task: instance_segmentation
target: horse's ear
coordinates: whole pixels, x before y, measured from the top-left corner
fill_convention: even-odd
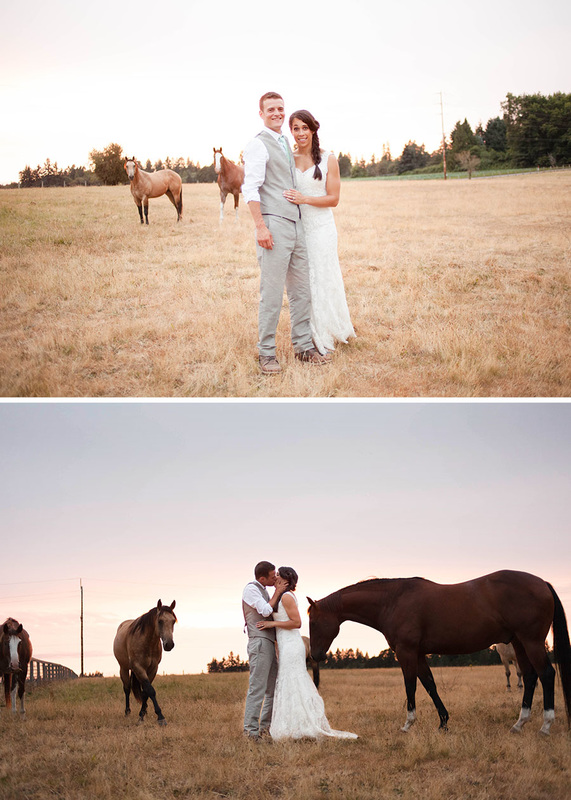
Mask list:
[[[9,631],[7,623],[4,623],[3,628],[3,633],[7,635]]]
[[[306,598],[308,601],[308,602],[310,605],[311,606],[315,605],[315,603],[311,598],[307,596]]]
[[[173,600],[173,601],[170,606],[170,609],[173,610],[174,610],[174,609],[176,605],[176,600]]]
[[[23,624],[20,624],[17,629],[16,632],[16,634],[20,634],[22,632],[23,628]]]
[[[162,602],[160,598],[157,603],[157,608],[160,610],[162,607]]]

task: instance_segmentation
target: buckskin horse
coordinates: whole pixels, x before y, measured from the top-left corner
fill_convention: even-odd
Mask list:
[[[514,665],[517,676],[517,689],[523,689],[522,679],[522,675],[517,661],[513,644],[497,643],[496,646],[496,650],[504,667],[506,678],[506,690],[511,692],[510,677],[510,663]]]
[[[147,226],[148,224],[148,204],[149,198],[155,198],[166,194],[177,210],[177,222],[181,220],[183,207],[182,198],[182,181],[179,174],[169,169],[163,169],[153,173],[142,171],[134,157],[125,161],[124,168],[129,178],[131,192],[139,212],[141,225],[143,222],[143,209]]]
[[[25,718],[25,684],[28,672],[28,668],[32,655],[32,646],[29,635],[20,622],[12,618],[8,618],[3,624],[0,639],[0,672],[3,676],[6,710],[12,708],[13,714],[17,713],[16,704],[16,693],[19,700],[21,718]]]
[[[555,671],[546,652],[546,636],[553,627],[554,658],[559,670],[569,727],[571,720],[571,647],[564,609],[553,587],[540,578],[524,572],[503,570],[459,584],[441,585],[422,578],[371,579],[343,588],[316,602],[309,598],[311,656],[318,661],[323,660],[342,623],[348,620],[367,625],[381,632],[396,655],[403,673],[407,702],[407,718],[402,730],[406,733],[416,720],[415,692],[418,677],[433,701],[440,718],[440,728],[447,729],[449,714],[438,694],[435,681],[426,659],[427,654],[456,654],[477,652],[497,642],[512,642],[523,675],[524,691],[520,715],[511,730],[516,734],[529,721],[533,697],[538,678],[542,683],[544,712],[541,733],[548,736],[554,717],[554,693]]]
[[[174,610],[177,601],[172,602],[170,606],[163,605],[159,599],[156,607],[134,620],[126,620],[119,625],[113,646],[114,655],[118,662],[125,696],[125,716],[130,715],[130,691],[141,704],[139,715],[139,722],[143,723],[147,710],[147,702],[151,698],[159,725],[166,725],[166,721],[158,704],[155,690],[152,685],[162,656],[162,645],[167,652],[174,648],[173,627],[177,620]]]
[[[217,149],[213,147],[214,159],[214,167],[218,176],[217,180],[220,192],[220,221],[222,221],[225,201],[228,194],[233,194],[234,200],[235,218],[238,219],[238,212],[239,198],[244,178],[244,166],[236,164],[232,161],[226,158],[222,153],[222,148]]]

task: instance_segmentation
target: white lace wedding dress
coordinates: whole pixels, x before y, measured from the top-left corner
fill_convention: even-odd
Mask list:
[[[311,330],[314,344],[323,355],[328,350],[334,350],[335,340],[346,343],[348,338],[356,335],[350,317],[337,250],[337,234],[332,207],[322,208],[301,204],[302,223],[307,243],[312,307],[311,318]],[[297,188],[302,194],[310,196],[322,196],[326,194],[326,186],[329,152],[323,152],[321,162],[319,166],[322,173],[322,180],[315,180],[313,176],[315,165],[304,171],[296,169]]]
[[[324,703],[306,669],[305,647],[299,629],[289,629],[276,628],[278,651],[278,673],[274,697],[273,709],[270,733],[273,739],[334,737],[356,739],[356,734],[331,729],[325,714]],[[277,611],[273,616],[274,620],[285,621],[290,619],[280,600]]]

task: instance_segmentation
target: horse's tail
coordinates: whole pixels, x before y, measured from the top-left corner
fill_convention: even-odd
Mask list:
[[[141,685],[137,677],[131,672],[131,689],[135,698],[140,702],[142,702],[142,692]]]
[[[567,714],[568,726],[571,727],[571,645],[564,608],[557,594],[551,584],[547,583],[548,586],[553,596],[554,601],[553,632],[554,654],[554,660],[557,665],[562,686]]]

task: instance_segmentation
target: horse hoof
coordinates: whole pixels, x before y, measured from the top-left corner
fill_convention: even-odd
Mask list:
[[[521,729],[517,727],[514,724],[510,730],[511,733],[514,734],[519,734],[521,733]]]
[[[162,718],[163,719],[158,719],[158,723],[161,727],[165,727],[167,724],[166,719]]]

